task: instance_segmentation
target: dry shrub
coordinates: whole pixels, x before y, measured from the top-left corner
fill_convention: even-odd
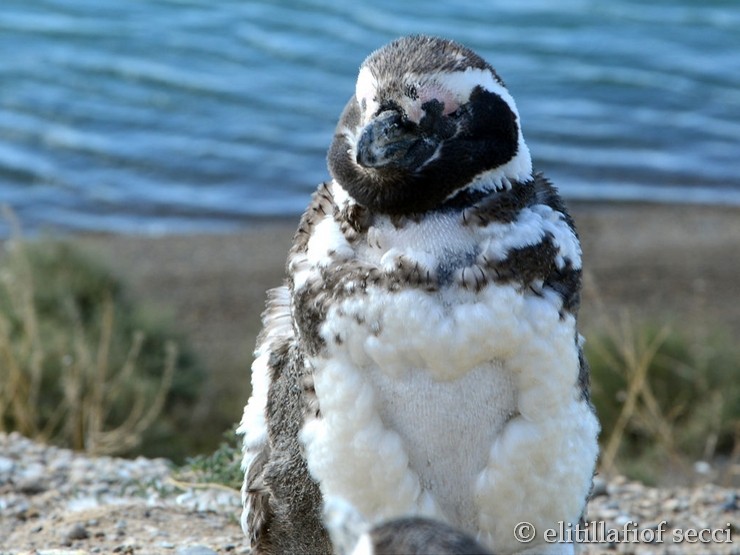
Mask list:
[[[592,371],[593,399],[603,427],[601,469],[607,473],[618,471],[648,482],[657,483],[667,473],[689,477],[693,476],[693,464],[697,461],[724,461],[729,473],[737,462],[740,434],[740,358],[735,347],[728,340],[706,334],[698,341],[691,341],[666,325],[658,327],[637,323],[625,312],[601,334],[590,338],[586,345]],[[726,482],[731,476],[716,476],[720,482]]]
[[[106,270],[67,244],[56,241],[23,241],[16,227],[13,239],[6,241],[0,261],[0,431],[16,430],[31,438],[89,452],[93,454],[145,454],[182,458],[188,453],[187,430],[193,428],[188,418],[203,376],[188,354],[178,356],[177,336],[162,327],[161,323],[138,312],[126,299],[121,284]]]

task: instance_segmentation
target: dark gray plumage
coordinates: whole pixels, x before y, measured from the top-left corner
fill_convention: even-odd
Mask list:
[[[413,517],[393,520],[375,527],[369,532],[369,539],[372,546],[372,555],[494,555],[481,546],[475,539],[444,523],[423,518]]]

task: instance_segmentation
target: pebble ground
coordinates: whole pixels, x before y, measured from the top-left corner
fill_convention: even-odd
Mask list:
[[[92,458],[69,450],[39,444],[14,433],[0,435],[0,555],[77,555],[92,554],[153,555],[157,554],[180,555],[248,554],[249,550],[238,524],[240,507],[239,492],[225,488],[188,486],[174,481],[172,465],[167,460],[138,458],[134,460],[105,457]],[[580,552],[587,555],[614,554],[656,555],[740,555],[740,490],[708,484],[692,487],[652,488],[618,477],[605,481],[597,477],[584,528],[547,531],[537,529],[536,534],[567,535],[574,539],[586,539]]]

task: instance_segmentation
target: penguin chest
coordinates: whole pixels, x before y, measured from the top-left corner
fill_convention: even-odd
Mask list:
[[[321,484],[325,497],[338,496],[353,503],[370,523],[405,514],[424,514],[452,522],[470,531],[477,530],[476,484],[490,456],[491,446],[507,422],[516,414],[517,396],[515,380],[500,356],[507,332],[502,329],[491,339],[492,330],[508,323],[491,313],[481,298],[454,302],[443,294],[430,294],[412,290],[395,292],[369,290],[362,298],[345,300],[329,313],[322,330],[329,355],[313,360],[315,386],[322,417],[307,424],[304,432],[310,469]]]
[[[468,530],[476,530],[476,508],[473,501],[475,483],[489,458],[491,446],[505,424],[515,414],[516,394],[512,377],[499,362],[491,362],[470,370],[460,378],[442,381],[436,379],[425,369],[411,369],[401,375],[390,376],[377,366],[367,368],[367,380],[373,389],[378,416],[389,433],[397,434],[407,455],[409,468],[417,474],[422,490],[433,498],[447,521],[454,522]]]

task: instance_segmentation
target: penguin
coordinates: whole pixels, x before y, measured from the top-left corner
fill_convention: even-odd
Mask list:
[[[575,225],[554,185],[542,173],[534,172],[515,101],[492,66],[469,48],[448,39],[418,35],[399,38],[369,55],[360,67],[354,92],[340,117],[327,157],[331,179],[318,187],[301,219],[287,261],[284,285],[270,291],[252,370],[252,393],[242,417],[244,483],[242,524],[255,554],[333,553],[323,507],[338,503],[350,504],[370,529],[406,519],[432,519],[471,537],[493,553],[574,553],[573,543],[547,543],[543,531],[578,522],[585,509],[598,453],[599,424],[589,397],[589,373],[577,324],[582,274],[582,254]],[[539,532],[526,539],[516,533],[523,521]]]

